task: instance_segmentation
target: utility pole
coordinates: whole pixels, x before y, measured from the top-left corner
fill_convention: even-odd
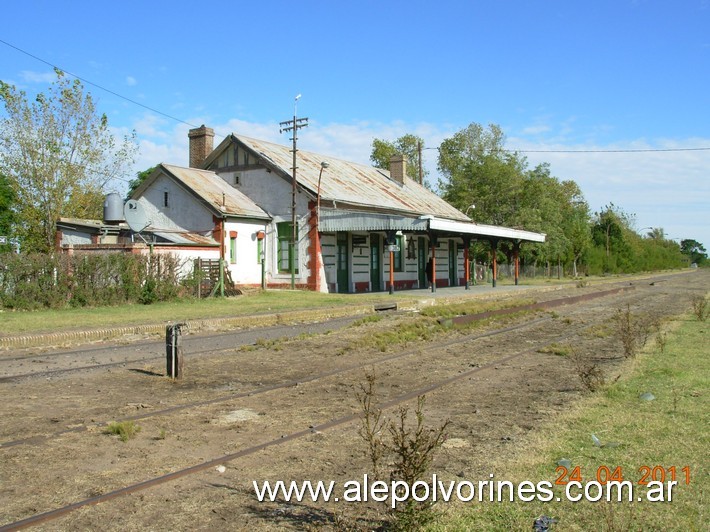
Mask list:
[[[418,172],[419,184],[423,186],[423,179],[422,158],[422,142],[418,140],[417,144],[418,154]]]
[[[294,115],[292,120],[285,121],[280,123],[280,133],[293,131],[293,136],[291,139],[293,143],[292,153],[293,155],[292,178],[292,231],[291,240],[289,248],[289,262],[291,277],[291,290],[295,289],[295,266],[297,257],[296,254],[297,230],[296,221],[296,197],[297,187],[296,183],[297,165],[297,133],[298,129],[308,126],[308,118],[297,118],[297,102],[301,97],[301,93],[295,97],[294,106]]]

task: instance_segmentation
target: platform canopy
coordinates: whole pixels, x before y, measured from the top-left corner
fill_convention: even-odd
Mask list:
[[[541,242],[545,241],[546,234],[511,228],[445,219],[427,215],[414,218],[413,217],[353,211],[345,209],[321,209],[318,229],[323,232],[358,231],[398,231],[414,233],[438,233],[461,238],[509,240],[514,241]]]

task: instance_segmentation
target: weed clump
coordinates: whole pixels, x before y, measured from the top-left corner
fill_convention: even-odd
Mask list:
[[[370,323],[376,323],[382,320],[382,316],[377,314],[371,314],[359,319],[352,323],[351,327],[358,327]]]
[[[573,362],[575,366],[575,370],[582,383],[587,390],[591,392],[595,392],[606,386],[606,380],[603,372],[598,365],[585,359],[577,353],[572,351],[570,358]]]
[[[121,422],[111,422],[106,429],[107,434],[117,435],[121,441],[126,442],[136,436],[141,429],[141,427],[137,425],[132,421],[125,421]]]
[[[394,419],[385,418],[381,409],[377,404],[375,387],[376,379],[375,374],[366,374],[365,381],[357,397],[362,411],[359,434],[366,444],[366,454],[370,459],[376,479],[383,481],[388,480],[392,486],[398,485],[394,493],[400,501],[392,508],[390,527],[395,530],[412,530],[420,528],[430,522],[434,518],[431,500],[417,501],[409,490],[415,490],[415,484],[425,483],[424,477],[429,469],[438,450],[446,439],[446,430],[450,423],[447,419],[441,426],[434,428],[426,428],[424,415],[425,395],[418,396],[413,421],[408,407],[400,406]],[[388,464],[386,471],[384,463]]]
[[[704,295],[697,295],[693,297],[692,302],[693,313],[696,317],[698,321],[704,322],[710,314],[710,309],[708,306],[708,301]]]
[[[645,344],[650,332],[652,320],[635,315],[631,311],[630,306],[628,303],[625,309],[617,309],[614,319],[616,327],[616,333],[622,345],[624,358],[632,358],[636,355],[637,349]]]

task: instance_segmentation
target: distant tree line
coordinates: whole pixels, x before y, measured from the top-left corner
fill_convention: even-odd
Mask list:
[[[635,231],[635,218],[611,202],[597,213],[591,211],[577,183],[571,180],[561,180],[551,175],[549,164],[543,163],[531,168],[526,158],[522,154],[505,149],[505,137],[501,128],[493,124],[486,127],[473,123],[440,143],[437,165],[442,178],[437,182],[439,194],[448,202],[469,215],[474,222],[546,233],[546,242],[542,244],[527,243],[521,247],[521,261],[525,264],[544,267],[549,271],[565,271],[574,276],[585,274],[627,273],[685,267],[693,263],[701,266],[707,264],[707,255],[702,244],[693,240],[684,240],[679,243],[666,238],[662,228],[654,228],[643,236]],[[418,166],[416,147],[424,142],[414,135],[406,135],[394,141],[374,139],[371,160],[379,168],[388,168],[389,157],[398,150],[404,153],[410,166]],[[488,242],[478,242],[472,246],[476,259],[485,262],[490,260]],[[501,242],[498,260],[512,261],[512,246]]]

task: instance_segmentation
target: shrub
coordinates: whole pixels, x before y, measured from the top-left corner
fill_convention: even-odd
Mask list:
[[[141,427],[136,425],[133,421],[124,421],[122,422],[113,422],[109,424],[106,430],[107,434],[117,435],[124,443],[136,436],[141,429]]]
[[[139,302],[148,303],[173,299],[179,295],[180,260],[171,255],[159,255],[147,256],[117,253],[64,255],[3,253],[0,257],[0,307],[24,310],[52,308],[112,305]]]
[[[370,459],[375,477],[379,480],[392,482],[401,481],[411,488],[418,481],[422,481],[432,463],[436,453],[446,439],[446,430],[450,423],[449,419],[438,428],[426,428],[424,414],[425,396],[418,396],[414,415],[415,420],[411,421],[408,406],[398,407],[396,419],[392,420],[383,417],[383,412],[377,404],[375,387],[376,381],[374,374],[366,374],[365,381],[357,397],[362,411],[360,434],[367,447],[366,453]],[[398,504],[392,511],[391,528],[397,530],[411,530],[420,528],[433,518],[432,505],[430,501],[417,502],[409,492],[409,498]],[[385,462],[390,467],[388,475],[383,469]]]

